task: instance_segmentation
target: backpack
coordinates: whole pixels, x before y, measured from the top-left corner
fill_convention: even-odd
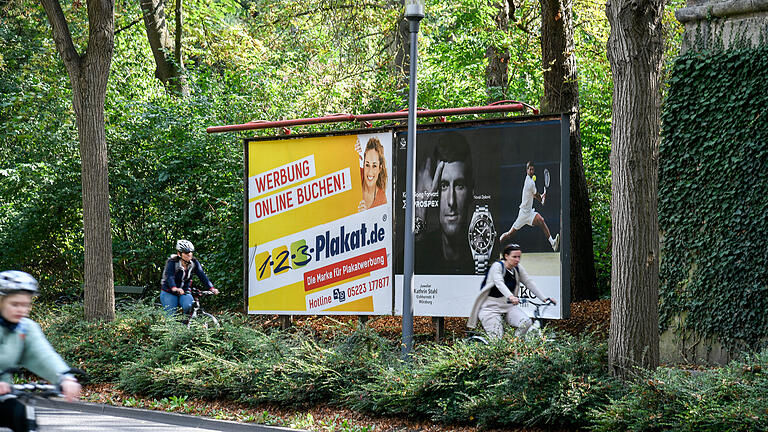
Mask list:
[[[492,266],[493,265],[489,265],[485,272],[485,274],[480,285],[480,289],[481,291],[484,287],[487,281],[487,279],[490,269]],[[503,261],[501,260],[497,261],[502,264],[503,267]]]
[[[486,271],[480,286],[480,287],[481,292],[487,282],[487,278],[490,271],[491,266],[489,266],[489,267]],[[508,275],[512,272],[506,271],[505,270],[504,278],[506,283],[509,285],[510,282],[514,285],[514,281],[511,281],[510,281],[506,278],[511,277]],[[502,260],[497,261],[502,264],[503,267],[503,260]],[[516,271],[519,271],[517,265],[515,268]],[[513,289],[513,293],[515,292]]]

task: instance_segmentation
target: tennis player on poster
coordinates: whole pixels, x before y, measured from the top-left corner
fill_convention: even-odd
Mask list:
[[[556,253],[559,249],[560,235],[558,234],[553,238],[545,221],[541,215],[533,209],[533,204],[534,198],[544,206],[546,199],[546,189],[549,185],[549,170],[544,169],[545,182],[545,186],[543,194],[539,194],[536,189],[535,180],[535,167],[533,162],[529,161],[526,165],[526,176],[524,182],[518,216],[511,228],[507,231],[500,235],[499,243],[504,244],[511,239],[514,234],[524,226],[536,226],[540,228],[548,239],[552,248]]]

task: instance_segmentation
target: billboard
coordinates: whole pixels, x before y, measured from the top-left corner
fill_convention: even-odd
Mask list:
[[[506,244],[518,243],[523,251],[521,263],[543,294],[556,300],[558,305],[542,309],[542,318],[561,318],[567,316],[568,300],[567,256],[560,256],[567,242],[568,178],[568,123],[558,116],[557,119],[522,122],[477,123],[471,126],[419,130],[416,141],[415,256],[412,302],[416,316],[468,316],[484,275]],[[402,314],[402,261],[405,202],[405,182],[403,174],[395,184],[398,201],[396,209],[395,313]],[[398,173],[404,173],[406,162],[406,132],[396,133]],[[532,296],[523,288],[522,297]]]
[[[255,314],[390,314],[392,302],[392,132],[267,140],[246,140],[247,154],[247,185],[248,290],[247,295],[248,312]]]

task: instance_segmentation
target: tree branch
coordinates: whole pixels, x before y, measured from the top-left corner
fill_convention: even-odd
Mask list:
[[[108,52],[110,60],[113,49],[114,33],[114,0],[88,0],[87,4],[89,24],[89,33],[88,48],[97,47],[98,52]]]
[[[71,35],[65,17],[58,0],[40,0],[48,17],[49,22],[51,26],[53,39],[65,66],[71,73],[75,70],[79,69],[80,65],[81,59],[73,43]]]
[[[115,31],[115,35],[116,35],[125,30],[126,30],[142,21],[143,17],[142,17],[135,19],[135,20],[123,27]]]
[[[355,9],[359,8],[364,9],[368,8],[381,9],[386,9],[386,7],[375,3],[362,3],[358,4],[343,5],[331,6],[326,6],[304,11],[289,15],[288,18],[296,18],[317,13],[346,9]],[[284,20],[283,18],[278,18],[266,24],[263,24],[257,27],[262,28],[269,26],[273,26]]]

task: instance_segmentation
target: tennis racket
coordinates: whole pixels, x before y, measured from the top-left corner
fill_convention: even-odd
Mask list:
[[[548,169],[544,169],[544,192],[542,193],[546,194],[546,191],[550,184],[550,173]]]

